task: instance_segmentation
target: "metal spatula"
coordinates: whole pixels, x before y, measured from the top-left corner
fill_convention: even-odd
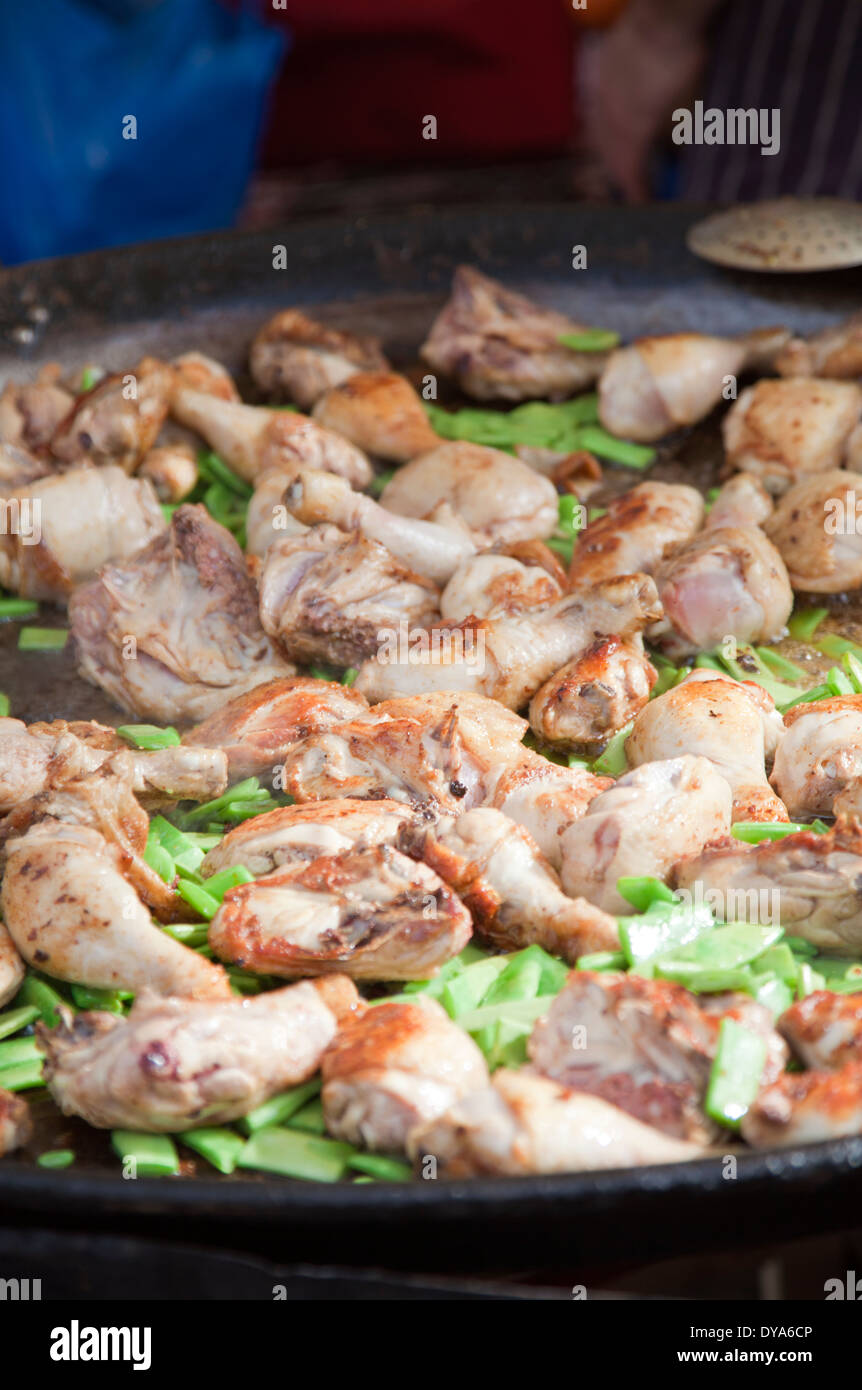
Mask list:
[[[687,235],[687,245],[694,254],[722,266],[771,272],[800,272],[843,268],[862,264],[862,203],[833,198],[785,198],[740,205],[712,215],[691,227]]]

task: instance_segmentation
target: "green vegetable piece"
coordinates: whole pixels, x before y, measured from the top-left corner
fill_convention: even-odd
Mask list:
[[[11,707],[9,696],[4,693],[0,692],[0,717],[8,717]]]
[[[15,1092],[45,1085],[42,1073],[43,1059],[40,1057],[23,1061],[0,1069],[0,1089]]]
[[[760,925],[752,923],[735,922],[716,927],[670,953],[663,954],[655,963],[655,974],[700,992],[739,988],[743,987],[737,972],[754,961],[783,935],[780,925]]]
[[[20,1038],[14,1038],[0,1043],[0,1069],[41,1058],[42,1054],[39,1050],[35,1037],[27,1036]]]
[[[137,748],[148,751],[166,748],[180,745],[180,737],[176,729],[171,726],[162,728],[154,725],[141,724],[135,725],[118,726],[116,733]]]
[[[68,629],[55,629],[25,626],[20,629],[18,640],[18,650],[22,651],[43,652],[55,652],[63,649],[67,642],[69,634]]]
[[[313,1099],[292,1116],[288,1123],[289,1128],[316,1134],[324,1134],[326,1130],[321,1100],[317,1097]]]
[[[8,620],[36,615],[39,607],[38,603],[25,599],[14,597],[5,597],[0,600],[0,620]]]
[[[82,1010],[108,1012],[120,1015],[125,1012],[124,1004],[134,997],[129,991],[103,989],[83,986],[74,984],[69,988],[76,1007]]]
[[[159,876],[166,883],[171,884],[176,876],[176,872],[174,862],[167,850],[149,836],[143,857],[145,861]]]
[[[535,998],[516,1001],[507,1001],[496,1005],[482,1006],[468,1013],[462,1014],[458,1019],[459,1026],[472,1033],[478,1032],[489,1025],[504,1020],[508,1022],[531,1026],[534,1021],[545,1014],[556,996],[552,995],[540,995]]]
[[[233,1172],[246,1142],[243,1138],[229,1128],[213,1127],[182,1132],[177,1136],[186,1146],[202,1156],[221,1173],[228,1174]]]
[[[221,905],[220,901],[200,886],[184,878],[180,878],[177,884],[176,893],[196,912],[202,917],[208,920],[212,919]]]
[[[747,843],[756,844],[766,840],[778,840],[803,832],[823,833],[826,828],[823,823],[787,822],[737,822],[731,828],[731,836]]]
[[[38,1166],[52,1170],[64,1169],[72,1165],[75,1161],[76,1156],[74,1151],[70,1149],[44,1151],[36,1160]]]
[[[441,996],[441,1002],[451,1018],[458,1019],[461,1014],[475,1010],[482,1002],[491,986],[500,974],[507,968],[508,962],[506,956],[489,957],[470,966],[448,980],[444,986]]]
[[[669,903],[656,902],[642,914],[619,917],[621,948],[630,968],[640,974],[651,975],[654,962],[674,949],[686,946],[714,928],[714,917],[707,904]]]
[[[261,1170],[299,1179],[323,1181],[336,1181],[344,1176],[349,1161],[356,1152],[351,1145],[322,1137],[282,1128],[271,1127],[256,1130],[243,1149],[238,1160],[238,1167]]]
[[[803,681],[808,678],[808,673],[801,667],[770,647],[759,646],[754,648],[761,661],[778,675],[792,682]]]
[[[593,763],[593,772],[599,775],[618,777],[624,774],[628,769],[628,763],[625,751],[625,743],[632,730],[634,721],[630,721],[625,727],[612,736],[601,755]]]
[[[767,976],[755,976],[755,987],[754,996],[756,1000],[772,1011],[773,1018],[778,1018],[794,1001],[794,993],[790,986],[783,980],[773,975]]]
[[[763,1039],[731,1018],[726,1017],[721,1020],[716,1054],[710,1074],[704,1105],[707,1114],[719,1124],[730,1129],[738,1129],[740,1123],[757,1094],[767,1054],[766,1044]]]
[[[790,635],[796,640],[804,642],[810,642],[821,623],[828,615],[828,609],[823,607],[805,609],[793,613],[788,624]]]
[[[842,659],[842,664],[846,674],[851,683],[854,693],[862,693],[862,662],[852,652],[848,651],[844,655]]]
[[[40,1010],[35,1005],[26,1004],[19,1007],[15,1007],[0,1014],[0,1039],[6,1038],[22,1030],[40,1017]]]
[[[586,425],[579,431],[580,447],[603,458],[626,467],[642,470],[650,466],[656,458],[656,450],[650,447],[621,440],[610,434],[598,425]]]
[[[576,352],[596,352],[609,351],[618,345],[620,341],[620,334],[614,331],[595,328],[590,328],[579,332],[564,334],[559,337],[558,342]]]
[[[825,977],[813,968],[809,961],[799,961],[796,990],[796,997],[800,1000],[815,992],[822,990],[825,986]]]
[[[30,1005],[36,1008],[43,1022],[49,1027],[55,1027],[59,1021],[58,1007],[68,1007],[67,1001],[46,982],[34,975],[27,975],[15,1000],[16,1006]]]
[[[623,876],[618,879],[616,886],[618,893],[623,897],[639,912],[646,912],[654,902],[674,903],[678,901],[670,888],[659,879],[647,876]]]
[[[395,1182],[409,1180],[412,1176],[412,1171],[409,1165],[399,1160],[382,1155],[367,1153],[355,1153],[348,1161],[348,1168],[375,1178],[379,1180]]]
[[[577,960],[575,968],[579,970],[596,971],[594,972],[626,970],[627,965],[626,956],[621,952],[603,951],[580,956]]]
[[[261,1129],[282,1125],[288,1120],[320,1092],[321,1084],[319,1077],[278,1094],[265,1102],[237,1121],[237,1126],[245,1133],[250,1135]]]
[[[226,892],[235,887],[254,881],[254,877],[244,865],[238,865],[223,869],[205,880],[206,890],[212,897],[221,902]]]
[[[833,696],[840,696],[854,693],[853,683],[841,668],[834,665],[827,674],[825,682]]]
[[[173,1139],[168,1135],[118,1129],[111,1132],[111,1146],[126,1168],[136,1177],[175,1175],[179,1172],[179,1159]]]

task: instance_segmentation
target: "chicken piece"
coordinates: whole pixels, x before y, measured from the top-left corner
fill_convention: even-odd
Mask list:
[[[828,698],[811,704],[796,705],[785,713],[786,733],[777,750],[771,780],[792,817],[832,814],[835,797],[862,776],[862,694]]]
[[[831,1070],[862,1061],[862,994],[839,994],[827,989],[813,992],[795,1003],[782,1014],[775,1025],[794,1053],[806,1068]]]
[[[338,683],[306,677],[296,677],[264,683],[230,701],[203,722],[183,735],[183,746],[206,749],[223,748],[227,755],[231,781],[239,781],[251,776],[269,777],[283,761],[288,751],[307,736],[362,714],[369,708],[364,698],[351,688]]]
[[[818,593],[839,593],[862,586],[862,527],[858,521],[860,481],[858,473],[835,469],[794,484],[779,500],[772,516],[763,528],[782,557],[793,589]]]
[[[148,987],[161,994],[213,998],[229,996],[228,977],[222,968],[179,943],[155,925],[139,897],[117,866],[121,856],[100,833],[88,826],[46,820],[32,827],[26,834],[7,843],[5,872],[0,893],[4,921],[24,961],[56,978],[98,988],[138,990]]]
[[[343,798],[283,807],[252,818],[231,830],[205,857],[199,871],[205,877],[233,866],[242,865],[257,877],[271,873],[278,869],[312,861],[323,855],[385,844],[398,847],[403,831],[414,821],[414,813],[402,804],[388,800],[376,801]]]
[[[543,684],[532,698],[529,709],[531,727],[538,738],[545,743],[568,749],[602,743],[629,723],[647,704],[658,674],[645,653],[640,640],[624,641],[617,637],[598,638],[584,653],[562,667]]]
[[[256,479],[254,491],[248,505],[246,517],[246,550],[249,555],[264,557],[273,542],[290,537],[303,534],[309,529],[290,512],[285,502],[285,492],[296,475],[295,468],[270,468]],[[309,470],[306,476],[335,479],[335,475]]]
[[[32,1136],[32,1121],[27,1103],[22,1096],[0,1089],[0,1157],[26,1145]]]
[[[624,438],[647,443],[658,441],[681,427],[692,425],[705,418],[722,399],[729,379],[747,370],[765,369],[790,336],[784,329],[765,329],[733,339],[690,333],[681,333],[644,338],[610,353],[598,384],[600,422],[609,432]]]
[[[152,484],[160,500],[165,503],[174,504],[183,500],[194,488],[198,480],[197,452],[191,444],[174,443],[151,448],[144,457],[137,471],[139,477],[148,479]]]
[[[833,802],[832,812],[836,818],[841,817],[862,819],[862,777],[856,777],[850,781],[836,797]]]
[[[82,467],[41,479],[28,486],[19,503],[21,520],[26,514],[33,517],[33,529],[19,524],[15,531],[0,535],[0,583],[25,597],[64,603],[74,588],[92,578],[104,563],[129,557],[165,531],[165,523],[154,488],[147,480],[130,478],[119,467],[107,466],[102,468]]]
[[[494,1175],[522,1176],[539,1173],[565,1173],[690,1160],[704,1154],[702,1146],[675,1139],[643,1123],[596,1096],[569,1090],[526,1069],[516,1071],[502,1068],[495,1073],[488,1088],[469,1093],[442,1115],[412,1130],[407,1145],[419,1172],[425,1172],[433,1159],[435,1175],[450,1179]]]
[[[528,565],[511,556],[486,553],[472,557],[461,564],[448,581],[440,599],[440,612],[445,620],[457,623],[470,617],[481,618],[511,617],[546,609],[563,596],[563,587],[555,576],[539,565]]]
[[[261,328],[251,344],[249,362],[251,375],[256,385],[269,400],[294,402],[303,410],[310,409],[328,389],[338,386],[358,372],[387,371],[388,364],[377,339],[332,329],[307,316],[300,308],[289,308],[278,313]]]
[[[705,757],[685,756],[647,763],[623,775],[615,785],[592,800],[582,817],[563,830],[560,837],[563,890],[571,896],[581,896],[610,913],[628,913],[631,907],[617,890],[617,880],[623,876],[651,876],[664,879],[676,859],[698,853],[707,843],[730,832],[732,800],[729,784]]]
[[[410,1002],[379,1003],[346,1024],[325,1052],[322,1063],[322,1102],[327,1131],[337,1138],[368,1149],[392,1153],[405,1153],[409,1131],[445,1112],[455,1101],[488,1085],[488,1072],[484,1057],[469,1035],[451,1021],[439,1002],[420,996]]]
[[[442,964],[463,949],[472,933],[470,914],[434,872],[385,844],[324,855],[309,862],[298,862],[228,891],[210,925],[209,943],[218,957],[252,971],[287,978],[341,971],[356,979],[387,980],[425,978],[435,975]]]
[[[203,803],[220,797],[229,785],[227,753],[217,747],[175,747],[142,752],[130,751],[123,755],[123,761],[131,766],[131,787],[144,806],[151,810],[168,805],[179,800],[193,800]]]
[[[175,420],[201,435],[206,441],[240,477],[252,483],[271,468],[319,468],[344,476],[355,486],[364,487],[371,481],[372,469],[365,455],[344,437],[322,427],[309,417],[296,412],[247,405],[237,401],[219,399],[208,392],[181,385],[175,391],[171,408]]]
[[[325,1049],[336,1036],[340,1025],[364,1007],[351,981],[342,975],[323,981],[305,982],[252,997],[209,1001],[160,997],[146,989],[138,996],[127,1018],[100,1012],[73,1013],[64,1009],[56,1029],[40,1024],[36,1034],[46,1058],[44,1073],[51,1095],[64,1115],[79,1115],[95,1128],[164,1133],[230,1123],[286,1088],[301,1084],[317,1071]]]
[[[859,378],[862,374],[862,313],[857,312],[846,319],[827,326],[807,338],[792,337],[775,361],[775,368],[782,377]]]
[[[793,605],[792,587],[782,556],[758,526],[709,527],[674,554],[660,568],[655,578],[665,618],[650,634],[666,652],[677,658],[712,649],[731,636],[742,642],[763,643],[778,639],[783,633]]]
[[[527,830],[545,857],[557,871],[562,867],[561,835],[570,824],[584,815],[589,804],[602,792],[614,785],[613,779],[597,776],[583,769],[562,766],[531,750],[520,749],[517,756],[501,766],[489,789],[487,802]]]
[[[6,444],[0,438],[0,498],[7,498],[16,494],[25,495],[34,482],[51,474],[53,470],[49,462],[13,445]],[[2,412],[2,396],[0,396],[0,412]]]
[[[436,585],[404,566],[382,545],[355,532],[347,533],[334,526],[317,526],[299,536],[277,542],[267,551],[260,583],[260,615],[264,630],[277,640],[292,659],[306,663],[320,660],[344,667],[355,665],[378,651],[388,633],[426,628],[438,614],[439,592]]]
[[[436,822],[405,827],[403,841],[451,886],[469,909],[477,929],[488,944],[500,950],[516,950],[534,943],[574,964],[582,954],[620,948],[617,921],[584,900],[565,896],[557,875],[527,831],[499,811],[491,808],[475,808],[458,817],[441,817]]]
[[[433,692],[385,703],[324,733],[312,734],[285,756],[285,789],[300,802],[336,797],[389,798],[409,805],[438,807],[453,814],[483,802],[501,768],[522,755],[521,742],[527,723],[494,701],[470,694],[452,694]]]
[[[8,812],[19,802],[35,795],[42,790],[45,784],[51,755],[50,749],[29,734],[24,721],[0,716],[0,813]]]
[[[603,487],[604,481],[602,465],[594,455],[585,450],[568,451],[527,445],[516,445],[514,451],[517,457],[537,471],[549,477],[559,488],[574,495],[579,501],[584,502]]]
[[[431,426],[421,400],[406,377],[390,371],[362,371],[353,374],[324,393],[314,406],[312,417],[318,424],[344,437],[365,452],[394,463],[403,463],[436,447],[442,442]]]
[[[80,674],[102,689],[123,708],[162,723],[206,718],[229,700],[266,681],[294,675],[294,668],[282,657],[259,624],[257,592],[247,572],[241,550],[229,532],[213,520],[202,506],[181,505],[173,515],[170,528],[125,563],[105,565],[96,580],[76,590],[69,604],[70,623],[76,640]]]
[[[239,403],[241,398],[229,372],[221,363],[206,355],[196,351],[191,351],[174,358],[171,364],[175,373],[175,384],[177,389],[186,389],[207,394],[221,401]]]
[[[0,396],[0,441],[18,450],[41,455],[47,452],[52,438],[61,421],[67,416],[75,398],[61,380],[62,368],[57,363],[48,363],[40,369],[34,382],[24,383],[8,380]]]
[[[764,525],[774,510],[773,499],[760,480],[751,473],[737,473],[721,486],[704,520],[704,529],[732,526]]]
[[[762,1090],[741,1121],[741,1133],[746,1142],[757,1148],[786,1147],[862,1134],[862,1063],[851,1063],[836,1071],[809,1071],[801,1073],[785,1073],[771,1086]]]
[[[435,320],[420,353],[433,369],[453,378],[466,394],[480,400],[566,399],[595,382],[607,358],[605,353],[571,351],[560,343],[560,336],[585,331],[584,326],[513,291],[468,265],[461,265],[454,274],[451,298]]]
[[[787,821],[789,812],[767,782],[765,760],[779,748],[785,727],[770,695],[755,682],[739,682],[708,670],[696,670],[687,678],[644,706],[637,715],[625,746],[627,760],[631,767],[687,753],[707,758],[728,783],[733,793],[733,821]]]
[[[723,419],[722,430],[728,466],[757,475],[769,492],[778,495],[809,475],[825,473],[845,465],[862,470],[862,387],[854,383],[796,377],[782,380],[765,379],[744,390]]]
[[[571,588],[584,587],[623,574],[656,572],[665,558],[694,537],[700,527],[704,513],[704,502],[700,493],[689,485],[650,481],[638,485],[610,501],[606,514],[592,522],[578,535],[568,575]]]
[[[558,523],[558,497],[551,481],[508,453],[481,445],[455,440],[441,443],[398,470],[381,493],[381,506],[400,516],[435,521],[445,508],[464,520],[479,547],[550,537]]]
[[[50,441],[51,453],[65,465],[85,463],[101,465],[114,464],[127,473],[132,473],[152,446],[166,418],[175,383],[174,371],[167,363],[145,356],[131,372],[106,374],[93,387],[76,398],[68,413],[58,425]]]
[[[474,620],[434,630],[429,639],[416,642],[407,654],[399,644],[381,644],[379,653],[361,666],[355,686],[372,702],[429,690],[470,691],[488,696],[514,710],[522,708],[542,685],[566,663],[583,654],[601,633],[614,634],[621,639],[632,638],[662,614],[653,580],[642,573],[602,581],[588,591],[566,596],[542,612],[517,617]]]
[[[857,823],[840,821],[827,833],[803,831],[777,840],[751,845],[729,838],[675,864],[671,883],[708,903],[720,920],[771,923],[779,921],[788,934],[799,935],[824,952],[853,953],[862,945],[862,829]]]
[[[7,928],[0,921],[0,1008],[4,1007],[18,992],[26,974],[24,963]]]

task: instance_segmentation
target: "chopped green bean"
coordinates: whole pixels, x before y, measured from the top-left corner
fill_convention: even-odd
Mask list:
[[[620,335],[616,331],[597,328],[590,328],[577,332],[562,334],[558,340],[562,345],[576,352],[602,352],[611,350],[620,343]]]
[[[243,1138],[228,1128],[213,1127],[181,1132],[176,1137],[189,1148],[198,1153],[220,1172],[227,1175],[234,1171],[246,1142]]]
[[[44,652],[55,652],[63,649],[66,645],[69,635],[68,629],[55,629],[25,626],[19,630],[18,647],[19,651]]]
[[[360,1152],[351,1156],[348,1160],[348,1168],[378,1179],[384,1181],[406,1181],[412,1176],[412,1171],[409,1165],[399,1160],[382,1155]]]
[[[0,620],[13,619],[34,616],[38,611],[39,605],[35,601],[14,597],[0,598]]]
[[[320,1078],[314,1078],[275,1096],[264,1102],[238,1121],[238,1127],[246,1134],[250,1135],[261,1129],[283,1125],[310,1100],[319,1094],[321,1086]]]
[[[355,1151],[352,1145],[319,1136],[282,1128],[272,1127],[255,1130],[239,1155],[238,1167],[261,1170],[299,1179],[323,1181],[336,1181],[344,1176],[349,1161],[354,1155]]]
[[[36,1161],[38,1166],[52,1170],[64,1169],[72,1165],[75,1161],[76,1155],[72,1149],[47,1150],[37,1157]]]
[[[135,1177],[175,1175],[179,1172],[179,1159],[174,1142],[169,1135],[116,1129],[111,1132],[111,1145],[125,1166],[131,1165],[131,1175]]]
[[[146,724],[119,726],[116,731],[118,735],[137,748],[147,751],[157,750],[180,745],[181,741],[178,731],[173,726],[163,727]]]
[[[707,1114],[719,1124],[736,1130],[756,1096],[759,1088],[767,1053],[765,1040],[730,1017],[721,1019],[717,1050],[710,1074],[704,1105]]]
[[[796,640],[804,642],[810,642],[821,623],[828,615],[828,609],[824,607],[816,607],[801,610],[792,614],[788,624],[790,635]]]
[[[0,1014],[0,1039],[8,1037],[22,1030],[40,1017],[40,1009],[31,1003],[8,1010]]]

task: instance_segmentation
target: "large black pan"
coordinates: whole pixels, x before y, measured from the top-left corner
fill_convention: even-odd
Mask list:
[[[633,211],[573,206],[499,210],[462,209],[362,221],[306,223],[274,233],[212,236],[38,264],[0,274],[0,382],[55,358],[70,369],[89,361],[120,369],[149,351],[164,355],[200,347],[240,372],[251,331],[276,308],[293,302],[319,306],[320,315],[347,328],[380,333],[395,361],[410,362],[459,261],[469,261],[585,321],[617,328],[624,336],[687,329],[729,333],[776,322],[807,332],[860,305],[862,271],[803,277],[735,275],[699,264],[685,249],[685,231],[695,213],[672,207]],[[645,1259],[724,1244],[773,1240],[842,1226],[852,1220],[862,1194],[862,1138],[765,1155],[741,1155],[735,1167],[717,1158],[689,1164],[550,1178],[388,1186],[316,1185],[256,1177],[124,1181],[98,1135],[74,1168],[57,1174],[38,1169],[27,1158],[0,1163],[0,1207],[5,1221],[168,1234],[177,1239],[243,1242],[286,1259],[457,1267]],[[71,655],[17,654],[13,632],[0,628],[0,688],[12,695],[14,712],[26,718],[117,717],[117,712],[75,676]],[[575,246],[586,247],[588,270],[571,268]],[[272,268],[281,246],[287,269]]]

